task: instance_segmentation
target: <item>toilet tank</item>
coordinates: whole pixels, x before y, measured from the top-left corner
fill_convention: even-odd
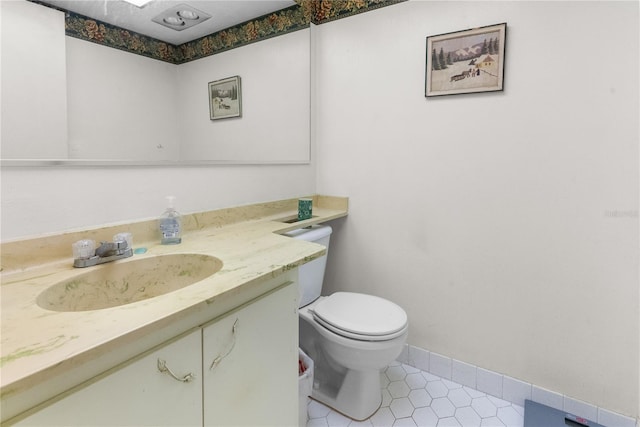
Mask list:
[[[331,226],[321,225],[314,225],[310,227],[299,229],[284,233],[284,235],[295,239],[308,241],[320,244],[327,248],[327,254],[303,265],[299,266],[299,278],[300,296],[299,307],[306,306],[318,298],[321,294],[329,245],[330,237],[332,230]]]

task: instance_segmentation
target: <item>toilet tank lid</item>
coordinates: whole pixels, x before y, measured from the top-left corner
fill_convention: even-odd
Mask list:
[[[290,231],[283,234],[284,235],[295,239],[309,241],[313,242],[321,239],[328,236],[332,233],[332,228],[327,225],[313,225],[306,228],[302,228]]]

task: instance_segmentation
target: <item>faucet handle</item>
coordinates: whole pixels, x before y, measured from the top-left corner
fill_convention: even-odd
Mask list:
[[[83,239],[76,242],[72,244],[73,259],[87,259],[95,255],[95,251],[96,247],[95,241],[87,239]]]
[[[117,234],[113,236],[113,241],[118,244],[118,248],[121,249],[132,248],[133,244],[132,234],[128,232],[122,232]],[[120,246],[119,242],[123,242],[122,241],[126,242],[126,246]]]

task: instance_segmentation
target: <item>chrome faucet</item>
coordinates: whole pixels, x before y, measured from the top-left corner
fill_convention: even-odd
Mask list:
[[[133,251],[125,239],[116,236],[113,242],[102,241],[99,247],[84,256],[81,255],[74,258],[74,267],[82,268],[92,266],[109,262],[124,258],[130,257],[133,255]]]
[[[95,255],[99,257],[110,257],[116,255],[122,255],[127,248],[127,243],[124,239],[119,241],[110,242],[102,241],[99,247],[95,251]]]

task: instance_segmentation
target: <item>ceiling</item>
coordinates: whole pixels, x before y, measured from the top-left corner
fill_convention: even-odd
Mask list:
[[[160,40],[176,45],[185,43],[233,26],[252,19],[295,5],[295,1],[289,0],[183,0],[179,1],[169,0],[154,0],[141,8],[121,0],[39,0],[40,3],[47,4],[101,21]],[[181,5],[187,5],[212,17],[192,27],[179,31],[163,26],[151,20],[166,11]]]

